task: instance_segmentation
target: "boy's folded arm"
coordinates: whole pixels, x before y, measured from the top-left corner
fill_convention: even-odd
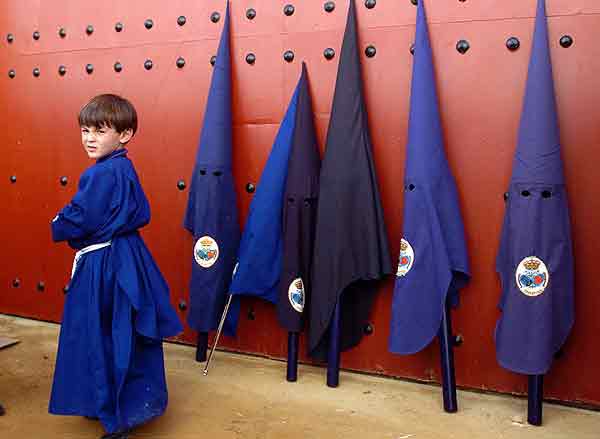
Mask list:
[[[73,199],[56,215],[51,224],[53,241],[60,241],[74,239],[81,239],[98,231],[108,220],[112,211],[111,206],[116,187],[116,179],[111,169],[105,168],[95,169],[91,167],[81,177],[78,190]]]

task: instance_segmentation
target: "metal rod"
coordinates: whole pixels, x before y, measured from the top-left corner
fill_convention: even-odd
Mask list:
[[[287,369],[287,373],[286,377],[287,381],[292,382],[297,381],[298,359],[298,346],[299,332],[288,332],[288,348]]]
[[[216,347],[218,343],[222,330],[232,299],[232,295],[230,294],[222,315],[218,328],[213,344],[211,348],[209,356],[204,368],[203,373],[204,377],[208,375],[208,371],[210,364],[212,358]]]
[[[340,303],[338,299],[330,326],[330,335],[328,355],[327,374],[327,386],[332,387],[338,387],[339,383],[340,352],[340,341],[341,337],[340,330]]]
[[[544,375],[528,375],[528,423],[535,426],[542,426],[543,387],[543,381]]]
[[[454,413],[458,411],[456,388],[453,347],[450,307],[448,298],[442,312],[442,320],[438,336],[439,340],[441,355],[442,387],[444,410],[448,413]]]

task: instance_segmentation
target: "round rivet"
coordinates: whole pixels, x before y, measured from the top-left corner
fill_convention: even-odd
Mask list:
[[[334,49],[330,48],[326,48],[323,53],[325,58],[328,60],[334,59],[335,53]]]
[[[64,65],[60,65],[62,66],[59,66],[58,72],[60,76],[64,76],[66,73],[66,67]]]
[[[411,0],[411,3],[416,6],[417,4],[418,6],[418,0]]]
[[[553,355],[554,359],[559,359],[563,357],[564,355],[564,350],[563,348],[559,348]]]
[[[376,5],[376,0],[366,0],[365,3],[365,7],[369,9],[371,9],[375,7]]]
[[[67,34],[65,28],[60,28],[58,33],[61,38],[65,38]]]
[[[185,59],[182,57],[178,57],[176,61],[176,66],[179,68],[183,68],[185,65]]]
[[[218,11],[217,13],[216,11],[212,13],[210,18],[213,23],[217,23],[220,19],[220,15]]]
[[[123,65],[119,62],[115,62],[114,66],[114,70],[117,72],[121,72],[123,68]]]
[[[293,51],[289,50],[284,53],[283,57],[286,62],[292,62],[294,59],[294,55]]]
[[[459,40],[456,45],[456,48],[459,53],[464,54],[469,50],[470,46],[467,40]]]
[[[148,59],[144,62],[144,67],[147,71],[148,70],[152,69],[153,65],[153,64],[152,60]]]
[[[206,170],[204,169],[202,169],[199,171],[200,175],[206,175]]]
[[[8,75],[11,79],[15,77],[16,75],[16,71],[14,69],[10,69],[8,73]]]
[[[63,288],[63,294],[67,294],[69,290],[69,285],[65,285]]]
[[[414,43],[410,46],[409,50],[412,55],[414,55],[415,49],[415,45]]]
[[[13,43],[14,41],[14,35],[12,33],[8,33],[10,34],[7,34],[7,42],[9,43]]]
[[[216,61],[216,56],[214,55],[213,56],[212,55],[210,59],[210,63],[213,67],[215,65]]]
[[[253,65],[254,64],[256,60],[256,56],[252,53],[250,53],[246,55],[246,62],[251,65]]]
[[[248,320],[255,320],[256,316],[255,312],[253,309],[249,309],[247,315]]]
[[[12,183],[16,183],[17,179],[16,175],[11,175],[10,178],[10,182]]]
[[[370,58],[374,57],[376,53],[376,48],[372,45],[370,45],[366,47],[365,51],[365,55]]]
[[[220,176],[224,173],[221,171],[214,171],[212,172],[213,176]]]
[[[34,77],[39,77],[41,72],[40,73],[40,69],[36,67],[36,68],[33,69],[33,73]]]
[[[503,195],[504,202],[505,201],[507,201],[509,197],[509,192],[505,192]]]
[[[12,286],[15,288],[19,288],[21,284],[21,283],[20,279],[16,278],[15,278],[12,283]]]
[[[184,190],[186,188],[186,184],[184,180],[180,180],[177,182],[177,186],[179,190]]]
[[[65,176],[61,176],[60,179],[60,183],[62,186],[66,186],[68,182],[68,178]]]
[[[255,18],[256,16],[256,10],[252,8],[250,8],[246,11],[246,15],[247,19],[251,20]]]
[[[40,38],[40,32],[36,30],[36,31],[33,32],[33,39],[35,40],[39,40]]]
[[[86,30],[86,34],[89,35],[93,34],[94,30],[93,26],[91,25],[87,25]]]
[[[511,37],[507,39],[506,43],[506,47],[511,51],[516,51],[520,46],[520,42],[518,38],[515,37]]]
[[[464,341],[464,337],[460,334],[456,334],[453,339],[452,344],[457,347],[462,345]]]
[[[374,329],[371,323],[367,323],[369,324],[366,324],[363,330],[365,335],[370,335],[373,333]]]
[[[521,193],[522,196],[525,197],[529,197],[531,195],[530,191],[526,190],[523,190]]]
[[[289,4],[288,4],[284,7],[283,11],[286,16],[290,16],[294,14],[295,10],[295,8],[293,5]]]
[[[93,72],[94,68],[92,64],[87,64],[86,67],[86,71],[89,75],[90,74]]]
[[[564,48],[568,48],[573,44],[573,40],[571,36],[567,35],[565,35],[560,38],[560,45]]]
[[[412,184],[407,185],[406,189],[407,188],[410,191],[415,191],[413,190],[417,187],[415,185],[411,183]]]
[[[246,186],[246,192],[250,193],[254,193],[256,188],[255,189],[255,185],[252,183],[247,183]]]
[[[115,31],[117,32],[121,32],[123,30],[124,26],[121,22],[117,22],[115,25]]]
[[[178,306],[181,311],[185,311],[187,309],[187,305],[185,301],[183,300],[181,300],[178,305]]]
[[[41,292],[45,290],[45,283],[43,281],[39,281],[41,282],[38,282],[37,286],[37,290]]]
[[[552,196],[552,192],[548,190],[545,190],[541,192],[542,198],[551,198]]]
[[[332,1],[327,1],[324,5],[324,10],[329,13],[334,11],[335,7],[335,3]]]
[[[182,26],[186,24],[186,20],[187,21],[185,16],[179,16],[177,19],[177,24],[180,26]]]
[[[149,31],[154,25],[154,23],[152,19],[146,19],[144,23],[144,25]]]

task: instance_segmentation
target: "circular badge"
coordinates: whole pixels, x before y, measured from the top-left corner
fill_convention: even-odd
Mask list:
[[[548,285],[549,279],[549,273],[546,266],[542,260],[534,256],[530,256],[523,259],[518,266],[515,275],[517,285],[521,292],[527,296],[533,297],[541,295]]]
[[[398,266],[396,276],[405,276],[409,272],[412,267],[414,260],[414,253],[413,249],[407,240],[402,237],[400,247],[400,253]]]
[[[298,312],[302,313],[304,308],[305,300],[305,295],[304,286],[303,282],[301,278],[295,278],[291,283],[288,290],[288,296],[291,306]]]
[[[212,237],[208,236],[204,236],[199,238],[194,247],[194,256],[196,261],[200,266],[204,268],[208,268],[212,266],[217,260],[219,256],[219,248],[217,243]]]

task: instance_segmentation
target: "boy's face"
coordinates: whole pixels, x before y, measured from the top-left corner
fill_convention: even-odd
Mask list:
[[[97,160],[110,154],[116,150],[122,148],[123,144],[130,140],[132,136],[132,130],[129,129],[119,133],[113,128],[103,125],[100,129],[93,126],[81,126],[82,143],[89,158]]]

